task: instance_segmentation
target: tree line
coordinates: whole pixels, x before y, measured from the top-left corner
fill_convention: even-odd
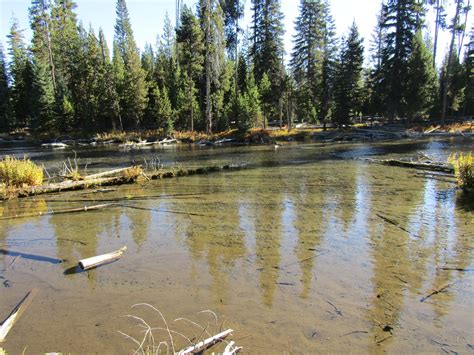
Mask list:
[[[102,30],[85,29],[77,18],[75,0],[32,0],[29,12],[32,41],[27,45],[17,20],[13,20],[8,39],[9,62],[0,43],[0,131],[27,130],[37,133],[95,132],[117,130],[162,129],[167,133],[178,130],[220,131],[236,127],[243,131],[256,127],[266,127],[269,123],[291,126],[294,121],[341,125],[349,124],[364,116],[380,116],[388,119],[405,118],[410,120],[466,116],[474,114],[474,28],[468,33],[466,26],[470,5],[470,0],[454,0],[455,14],[448,19],[445,0],[384,0],[380,9],[370,48],[366,49],[355,22],[349,28],[346,36],[337,38],[328,0],[300,0],[290,61],[286,66],[283,39],[285,30],[280,0],[251,0],[252,19],[249,29],[244,31],[241,26],[244,10],[242,0],[198,0],[195,10],[183,5],[176,27],[167,16],[160,36],[155,47],[147,44],[141,52],[136,44],[125,0],[117,0],[115,34],[111,53]],[[436,66],[439,31],[450,31],[449,48],[440,68]],[[436,14],[434,39],[426,28],[425,17],[431,6]]]

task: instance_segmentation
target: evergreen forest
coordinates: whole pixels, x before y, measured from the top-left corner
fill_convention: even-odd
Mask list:
[[[448,0],[383,0],[369,48],[365,48],[356,23],[348,28],[344,37],[337,37],[329,0],[299,0],[292,52],[286,57],[283,40],[285,30],[280,0],[251,0],[251,22],[247,29],[243,28],[243,0],[198,0],[195,8],[182,6],[175,26],[168,17],[164,22],[156,45],[139,49],[135,41],[126,0],[117,0],[114,42],[108,45],[102,30],[82,27],[75,11],[78,5],[74,0],[32,0],[29,11],[32,40],[27,44],[17,21],[13,20],[5,47],[0,44],[0,132],[27,131],[35,134],[52,133],[127,131],[159,129],[169,134],[176,130],[214,132],[237,128],[243,132],[255,127],[293,125],[296,121],[341,127],[371,117],[412,122],[423,120],[441,121],[474,115],[474,29],[465,28],[471,7],[468,0],[451,0],[452,13],[446,11]],[[450,35],[445,58],[436,59],[439,35],[442,31]],[[428,10],[436,12],[435,28],[428,28],[426,18]]]

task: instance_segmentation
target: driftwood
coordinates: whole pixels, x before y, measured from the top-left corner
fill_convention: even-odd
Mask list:
[[[90,206],[85,206],[80,208],[60,210],[54,211],[40,212],[20,215],[16,215],[10,216],[0,217],[0,220],[6,220],[22,218],[38,217],[39,216],[51,215],[66,214],[84,212],[102,209],[114,206],[117,204],[111,203],[107,204],[96,205]]]
[[[127,249],[127,247],[124,247],[116,251],[106,254],[92,257],[85,259],[79,260],[78,264],[82,270],[87,270],[106,264],[110,263],[117,260],[121,258],[124,253]]]
[[[8,196],[4,196],[0,194],[0,200],[4,200],[10,197],[16,197],[20,198],[44,194],[56,193],[69,191],[84,190],[88,188],[95,188],[101,186],[117,186],[136,182],[138,177],[131,177],[119,176],[117,177],[108,177],[93,179],[89,179],[77,181],[67,181],[55,184],[33,187],[19,188],[10,192]],[[191,175],[200,175],[227,170],[239,170],[245,167],[245,165],[226,165],[222,166],[210,166],[206,167],[172,170],[165,170],[146,174],[146,180],[156,180],[170,178],[181,177]]]
[[[424,302],[431,297],[439,293],[443,292],[447,289],[453,285],[454,284],[449,284],[447,285],[442,287],[438,289],[431,292],[431,293],[424,297],[420,299],[420,302]]]
[[[6,319],[1,323],[0,328],[0,342],[4,342],[8,333],[24,311],[26,309],[37,292],[37,289],[32,289],[34,290],[29,291],[26,295],[17,305],[12,311]]]
[[[111,170],[95,174],[89,175],[85,177],[84,176],[84,180],[88,180],[100,178],[107,176],[109,176],[121,173],[129,169],[133,168],[134,167],[132,166],[129,167]]]
[[[30,259],[30,260],[46,262],[54,264],[58,264],[62,263],[67,260],[42,255],[25,253],[9,250],[4,249],[0,249],[0,254],[7,255],[14,257],[20,256],[21,257],[25,259]]]
[[[202,341],[193,346],[189,347],[178,352],[178,355],[182,355],[202,352],[206,349],[225,338],[233,332],[232,328],[227,330],[222,332],[216,335]]]
[[[378,163],[385,165],[401,167],[418,169],[423,170],[443,172],[447,173],[454,174],[454,168],[447,165],[436,163],[411,162],[399,160],[392,159],[386,160],[378,160],[368,159],[368,161]]]

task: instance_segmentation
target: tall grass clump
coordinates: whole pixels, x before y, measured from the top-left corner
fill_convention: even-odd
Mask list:
[[[471,153],[464,155],[462,153],[458,154],[453,154],[449,157],[448,162],[453,165],[456,179],[459,187],[466,190],[474,190],[474,161]]]
[[[23,159],[19,159],[9,156],[5,156],[0,162],[0,182],[2,182],[8,187],[21,187],[25,185],[30,186],[34,186],[41,185],[43,181],[43,168],[37,165],[25,157]]]

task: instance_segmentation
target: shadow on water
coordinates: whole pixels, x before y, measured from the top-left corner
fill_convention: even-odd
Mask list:
[[[456,200],[457,205],[462,211],[469,212],[473,212],[474,210],[474,194],[473,192],[469,193],[459,192],[458,193]]]
[[[22,258],[37,261],[50,263],[55,264],[60,264],[66,261],[65,259],[60,259],[46,256],[31,254],[20,252],[11,251],[3,249],[0,249],[0,254],[14,257],[19,256]]]

